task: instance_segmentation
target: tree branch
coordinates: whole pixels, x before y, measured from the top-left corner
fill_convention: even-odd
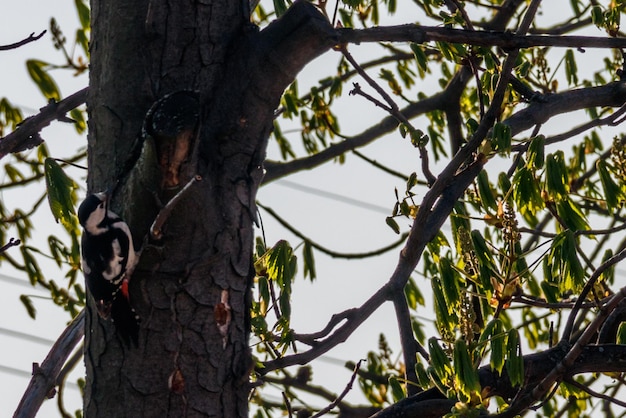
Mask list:
[[[440,27],[432,27],[406,24],[394,26],[383,26],[362,29],[340,28],[336,29],[339,43],[347,43],[378,42],[384,41],[391,42],[413,42],[417,43],[436,42],[447,42],[489,47],[498,47],[508,50],[536,47],[540,46],[574,48],[626,48],[626,38],[593,37],[585,36],[541,35],[527,35],[510,32],[492,31],[477,31]]]
[[[615,107],[622,106],[626,101],[626,83],[622,82],[612,82],[603,86],[583,88],[544,96],[543,100],[539,101],[532,101],[527,107],[508,118],[503,122],[511,128],[511,133],[513,136],[536,125],[545,124],[548,120],[556,115],[582,109],[600,106],[608,106]]]
[[[332,145],[316,154],[283,163],[269,161],[265,162],[266,173],[262,182],[265,184],[295,172],[312,169],[325,163],[344,153],[369,144],[381,136],[397,129],[398,121],[394,116],[388,116],[364,131],[341,142]],[[408,119],[421,115],[430,111],[443,108],[450,97],[450,90],[456,91],[457,86],[465,84],[470,77],[455,77],[445,90],[428,98],[404,107],[400,112]]]
[[[538,400],[542,399],[545,394],[549,392],[553,385],[560,383],[564,377],[575,374],[573,371],[575,364],[584,352],[587,345],[591,339],[597,332],[607,317],[626,296],[626,287],[620,290],[620,292],[612,296],[610,300],[605,304],[593,320],[586,328],[573,346],[566,351],[566,353],[553,367],[544,369],[540,380],[535,384],[525,384],[525,387],[532,389],[522,396],[517,397],[515,402],[512,403],[509,408],[497,416],[500,418],[511,418],[516,416],[529,407]],[[594,363],[593,372],[605,372],[596,364]],[[613,359],[623,365],[623,347],[619,359]],[[562,341],[557,347],[568,347],[567,343]],[[570,318],[574,317],[574,311],[570,314]],[[551,370],[546,376],[545,370]],[[525,371],[525,379],[528,377]],[[579,297],[583,299],[584,295]]]
[[[85,315],[83,310],[76,316],[64,331],[51,349],[48,355],[44,361],[40,366],[34,364],[33,376],[14,414],[14,418],[28,418],[35,417],[43,401],[51,392],[57,383],[57,378],[63,366],[75,347],[84,336],[84,321]]]
[[[87,87],[58,102],[51,102],[42,108],[39,114],[26,118],[13,132],[0,139],[0,159],[4,158],[7,154],[22,151],[38,145],[44,141],[39,134],[41,130],[55,120],[62,120],[66,118],[66,113],[85,103],[87,96],[88,89]]]
[[[406,418],[415,416],[419,413],[420,418],[438,418],[448,413],[456,401],[446,399],[438,389],[433,388],[426,391],[398,402],[384,409],[372,417],[375,418]],[[623,354],[623,345],[606,345],[593,345],[584,347],[580,355],[567,371],[566,376],[569,377],[588,372],[626,372],[626,359]],[[525,387],[534,387],[545,377],[546,371],[554,369],[565,356],[567,352],[560,344],[542,352],[524,355]],[[486,389],[483,395],[483,399],[496,396],[509,400],[516,396],[519,388],[512,386],[505,367],[500,375],[488,365],[480,368],[478,372],[481,386]]]

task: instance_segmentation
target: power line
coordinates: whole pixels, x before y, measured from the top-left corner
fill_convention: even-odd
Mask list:
[[[31,284],[30,282],[22,279],[9,276],[2,274],[0,274],[0,281],[6,282],[12,284],[32,289],[37,289],[37,287],[32,285]]]
[[[32,372],[29,372],[19,369],[8,366],[0,365],[0,372],[13,375],[19,377],[21,377],[30,379],[32,376]],[[73,389],[80,389],[77,383],[70,380],[66,380],[65,385],[66,387],[70,387]]]
[[[25,333],[1,327],[0,328],[0,334],[18,339],[40,344],[44,345],[48,347],[52,346],[56,341],[49,339],[30,334]]]
[[[315,195],[347,204],[387,215],[391,213],[390,207],[388,208],[367,202],[324,190],[312,187],[289,181],[289,180],[282,179],[275,182],[276,183],[292,189]]]

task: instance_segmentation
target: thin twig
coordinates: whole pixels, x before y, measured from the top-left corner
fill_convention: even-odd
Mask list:
[[[375,160],[371,159],[360,152],[356,150],[352,150],[352,153],[363,160],[386,173],[399,178],[405,181],[410,177],[391,168],[383,165]],[[417,180],[417,184],[426,185],[426,182],[421,180]]]
[[[35,32],[31,33],[28,37],[22,40],[12,44],[6,45],[0,45],[0,51],[15,49],[20,47],[31,42],[33,42],[41,38],[48,31],[44,30],[38,35],[35,35]]]
[[[2,253],[14,246],[17,246],[21,244],[21,241],[12,237],[11,237],[8,243],[1,247],[0,248],[0,253]]]
[[[349,392],[352,388],[355,380],[358,374],[358,371],[362,362],[365,360],[361,359],[356,364],[352,375],[348,383],[341,394],[332,402],[327,406],[315,414],[310,417],[313,418],[317,418],[329,412],[338,405],[342,400]]]
[[[568,378],[564,381],[582,390],[592,396],[596,398],[603,399],[610,402],[623,407],[626,407],[626,402],[622,401],[610,396],[597,392],[593,390],[589,387],[580,383],[572,378]]]
[[[587,295],[590,293],[599,277],[609,268],[626,258],[626,249],[623,250],[613,256],[600,265],[593,273],[585,285],[578,298],[570,314],[563,332],[562,340],[566,341],[571,338],[574,330],[574,323],[579,310],[581,309],[583,303],[586,299]]]
[[[291,404],[289,399],[285,393],[283,390],[282,395],[289,418],[292,418],[293,416],[293,412]]]
[[[408,233],[402,234],[398,240],[384,247],[374,250],[362,253],[342,253],[331,250],[313,241],[291,225],[277,213],[272,209],[257,202],[257,205],[264,210],[275,219],[284,227],[297,236],[308,243],[314,248],[334,258],[357,259],[369,258],[370,257],[380,255],[393,249],[398,247],[404,242],[408,235]]]
[[[393,296],[393,301],[396,313],[405,367],[405,379],[407,383],[408,396],[411,396],[423,390],[418,386],[418,380],[416,370],[417,360],[415,354],[419,352],[424,359],[428,360],[429,354],[419,342],[415,338],[413,331],[409,308],[404,292],[396,292]]]
[[[374,103],[388,112],[400,122],[404,124],[412,132],[416,131],[407,117],[403,115],[398,106],[395,102],[376,81],[371,78],[348,51],[345,45],[341,45],[340,50],[344,56],[350,63],[353,67],[380,96],[384,99],[388,106],[386,106],[376,99],[361,91],[359,84],[354,82],[354,88],[349,94],[359,94],[364,96]],[[430,170],[428,153],[424,143],[415,144],[418,148],[422,162],[422,171],[429,185],[432,185],[436,179]]]
[[[197,182],[202,180],[202,177],[196,174],[166,205],[163,209],[161,209],[155,219],[150,228],[150,234],[153,239],[160,239],[162,236],[162,228],[164,223],[166,222],[174,208],[178,203],[186,194],[193,184]]]

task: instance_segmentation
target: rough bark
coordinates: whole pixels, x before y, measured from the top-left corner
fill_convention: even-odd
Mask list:
[[[247,298],[252,272],[253,227],[256,190],[262,178],[266,143],[281,93],[304,65],[333,45],[332,29],[326,19],[309,3],[298,2],[278,21],[261,31],[247,22],[246,2],[93,1],[89,111],[89,167],[88,186],[91,191],[117,187],[113,207],[128,220],[138,245],[148,233],[148,227],[161,206],[180,191],[189,179],[199,176],[172,209],[156,237],[145,245],[140,264],[131,281],[131,298],[142,320],[139,347],[126,349],[115,336],[113,325],[97,317],[92,306],[88,311],[86,337],[87,387],[85,397],[85,417],[106,416],[247,416],[248,375],[252,366],[248,346]],[[147,111],[164,96],[181,91],[192,91],[198,102],[198,123],[175,133],[169,148],[181,152],[174,157],[181,162],[180,175],[169,176],[166,189],[158,167],[173,159],[163,158],[162,136],[147,129],[153,136],[145,139],[142,132]]]

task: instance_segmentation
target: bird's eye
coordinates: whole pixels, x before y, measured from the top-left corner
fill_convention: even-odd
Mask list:
[[[104,203],[101,203],[97,206],[101,209],[104,208]]]

